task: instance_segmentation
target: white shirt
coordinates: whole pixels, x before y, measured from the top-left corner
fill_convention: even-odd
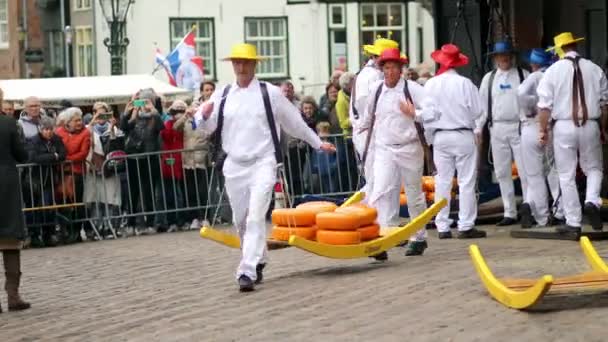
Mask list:
[[[573,64],[570,60],[562,59],[551,66],[547,70],[537,89],[538,97],[539,95],[538,107],[542,109],[547,109],[551,110],[553,119],[558,120],[572,120],[572,94],[574,69]],[[606,76],[601,68],[589,60],[580,58],[579,64],[582,74],[585,91],[585,99],[588,111],[588,119],[598,119],[601,115],[601,106],[606,105],[608,101],[608,84]],[[566,57],[575,57],[579,55],[575,52],[571,51],[566,54]],[[579,118],[582,118],[582,106],[579,106]]]
[[[355,101],[354,105],[357,110],[359,115],[359,120],[355,119],[354,115],[351,104],[349,107],[349,118],[355,134],[361,126],[366,110],[367,103],[370,96],[370,86],[379,80],[381,80],[383,76],[382,72],[376,67],[373,60],[369,60],[363,69],[359,73],[356,78],[355,87],[355,98],[351,97],[350,101]]]
[[[274,148],[259,82],[255,77],[247,88],[240,88],[236,82],[232,84],[225,103],[224,112],[224,119],[222,133],[222,148],[232,160],[239,162],[246,162],[274,155]],[[308,127],[302,118],[299,110],[284,97],[279,88],[270,84],[267,84],[271,105],[277,127],[277,133],[281,132],[281,128],[294,137],[305,141],[315,149],[319,149],[322,142],[315,132]],[[207,133],[212,133],[217,127],[217,121],[221,98],[224,87],[214,92],[209,100],[214,104],[213,112],[207,120],[202,119],[202,105],[194,117],[198,126]]]
[[[507,121],[518,122],[520,118],[520,110],[518,100],[517,91],[520,81],[518,69],[514,67],[507,71],[497,69],[492,87],[492,121]],[[491,72],[485,75],[482,81],[479,91],[482,102],[482,116],[477,125],[479,127],[483,127],[487,121],[488,113],[488,91]],[[522,70],[525,79],[529,75],[529,71]]]
[[[404,114],[400,108],[400,102],[406,100],[404,92],[405,80],[401,78],[394,88],[388,88],[383,80],[377,81],[371,86],[369,91],[370,95],[362,128],[370,128],[373,115],[369,115],[373,110],[375,95],[380,86],[382,90],[377,102],[375,114],[375,121],[373,131],[374,140],[376,144],[389,145],[404,145],[418,140],[418,136],[414,120]],[[422,113],[420,109],[425,97],[425,88],[415,82],[407,81],[409,91],[413,101],[417,109],[417,116]]]
[[[425,122],[424,126],[426,130],[470,128],[477,131],[475,121],[481,117],[482,113],[482,107],[481,98],[477,88],[471,80],[458,74],[453,68],[428,80],[425,85],[426,97],[423,103],[423,117],[436,119],[431,121]]]
[[[532,115],[536,116],[537,112],[537,105],[538,101],[537,88],[540,82],[544,75],[545,67],[543,69],[536,71],[529,75],[519,87],[518,90],[518,96],[521,109],[521,120],[523,121],[534,120],[534,118],[527,117],[527,115]]]

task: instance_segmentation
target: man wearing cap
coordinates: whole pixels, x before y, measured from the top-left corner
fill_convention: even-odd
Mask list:
[[[262,281],[262,270],[265,266],[267,233],[265,218],[272,196],[273,188],[277,179],[277,170],[279,159],[278,133],[282,128],[289,134],[308,143],[314,148],[333,153],[336,148],[331,144],[322,142],[319,138],[304,122],[298,109],[283,96],[279,88],[265,82],[258,81],[255,75],[256,64],[263,58],[257,55],[256,46],[249,44],[238,44],[233,47],[231,55],[223,60],[231,61],[236,77],[235,82],[216,91],[207,102],[202,105],[196,115],[199,126],[208,133],[218,130],[221,149],[227,154],[223,168],[226,189],[233,212],[233,220],[241,238],[242,257],[236,273],[237,280],[241,291],[254,291],[254,283]]]
[[[421,183],[424,164],[424,154],[415,121],[423,119],[416,110],[416,106],[421,105],[425,95],[424,88],[413,81],[406,81],[401,77],[402,67],[408,63],[407,58],[401,54],[398,48],[387,48],[381,54],[377,61],[378,66],[383,70],[384,79],[371,84],[365,117],[360,127],[368,132],[366,146],[373,142],[374,159],[373,164],[373,190],[369,199],[370,205],[378,210],[378,220],[384,235],[389,228],[399,226],[399,196],[401,184],[404,184],[406,194],[408,198],[408,209],[411,219],[419,216],[426,208],[426,202]],[[426,229],[423,228],[411,238],[406,255],[422,255],[427,246],[426,237]],[[379,260],[386,260],[387,254],[385,252],[374,257]]]
[[[604,120],[608,101],[608,82],[602,68],[590,61],[579,56],[576,44],[584,38],[575,39],[571,33],[567,32],[554,37],[555,48],[561,48],[566,55],[547,69],[537,89],[539,99],[538,106],[540,110],[539,119],[540,128],[539,137],[542,144],[549,143],[549,118],[553,119],[553,145],[566,221],[565,225],[557,228],[557,233],[571,233],[580,234],[582,215],[575,177],[578,162],[587,179],[584,212],[594,230],[603,230],[599,209],[601,205],[600,191],[603,174],[602,152],[601,143],[604,134],[600,120]]]
[[[363,45],[363,51],[370,56],[364,67],[358,72],[351,92],[350,101],[349,117],[353,132],[353,142],[356,152],[363,162],[363,157],[365,154],[365,165],[360,165],[365,176],[366,184],[362,192],[367,194],[372,192],[373,172],[372,164],[373,160],[373,153],[370,153],[372,146],[368,146],[368,153],[365,146],[368,131],[360,130],[363,121],[367,106],[371,96],[370,89],[371,85],[383,78],[382,72],[378,67],[376,62],[382,51],[388,48],[398,48],[398,43],[392,40],[383,38],[375,39],[374,45]],[[364,200],[368,202],[369,196]]]
[[[534,191],[528,191],[520,208],[521,222],[522,228],[531,228],[534,219],[539,226],[547,226],[549,218],[548,197],[546,182],[548,182],[553,199],[557,199],[559,195],[559,186],[557,172],[554,166],[553,157],[553,149],[550,143],[546,146],[541,145],[538,139],[539,126],[537,112],[537,106],[538,98],[536,90],[546,70],[552,64],[552,55],[542,49],[532,49],[529,60],[533,73],[518,87],[518,95],[521,108],[521,147],[523,164],[519,171],[529,184],[534,184]],[[562,221],[564,217],[561,202],[560,202],[554,218],[558,221]]]
[[[477,122],[476,133],[481,133],[486,122],[488,123],[490,134],[490,140],[493,163],[495,172],[500,188],[504,209],[504,218],[496,225],[501,226],[511,225],[517,222],[517,212],[511,163],[514,159],[517,167],[522,165],[519,129],[520,125],[520,111],[517,94],[517,89],[529,73],[521,68],[514,66],[514,52],[509,42],[497,42],[491,54],[493,57],[496,68],[484,76],[479,90],[482,100],[483,111],[482,116]],[[520,177],[524,199],[527,192],[527,182],[525,177]]]
[[[475,135],[474,130],[476,126],[475,121],[481,117],[482,109],[481,98],[476,87],[469,79],[459,75],[455,68],[467,65],[469,60],[456,45],[447,44],[431,54],[432,59],[440,65],[437,75],[427,81],[425,85],[426,97],[423,105],[423,117],[437,119],[425,123],[425,129],[432,138],[433,148],[433,156],[437,171],[435,178],[435,202],[444,198],[448,200],[448,205],[441,210],[435,220],[439,239],[452,239],[452,234],[450,230],[451,221],[449,217],[452,181],[456,170],[459,189],[458,238],[462,239],[481,238],[486,237],[486,231],[477,230],[474,226],[477,215],[477,202],[476,193],[478,145],[481,135]]]

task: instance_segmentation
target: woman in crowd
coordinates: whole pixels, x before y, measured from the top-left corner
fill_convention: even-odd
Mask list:
[[[211,81],[206,81],[202,83],[201,82],[200,91],[200,95],[199,100],[201,103],[207,101],[211,96],[215,90],[216,88],[215,83]]]
[[[46,117],[41,119],[40,124],[40,134],[33,139],[28,152],[28,162],[37,164],[39,165],[31,167],[31,173],[26,171],[23,178],[24,182],[24,188],[23,197],[31,197],[30,203],[34,203],[34,207],[38,207],[51,206],[54,202],[53,194],[54,190],[54,181],[58,174],[59,163],[65,161],[66,157],[66,150],[60,137],[54,133],[54,120]],[[32,215],[27,215],[28,221],[33,220],[33,222],[28,222],[32,247],[55,246],[60,242],[60,238],[55,230],[54,211],[42,210],[33,212]]]
[[[91,145],[87,159],[90,169],[85,180],[84,197],[84,202],[88,204],[91,216],[97,218],[96,223],[102,237],[113,237],[109,224],[110,220],[103,221],[103,218],[114,217],[111,223],[112,228],[117,228],[119,224],[117,219],[120,215],[121,199],[121,187],[119,173],[123,171],[125,160],[120,158],[112,162],[105,162],[112,153],[124,150],[124,133],[116,126],[117,122],[107,104],[103,102],[96,102],[93,107],[93,119],[87,128],[91,133]]]
[[[61,182],[60,192],[62,196],[61,201],[68,204],[73,203],[82,203],[83,198],[85,166],[91,143],[91,136],[89,130],[85,129],[82,119],[82,111],[76,107],[72,107],[64,110],[65,125],[57,128],[56,133],[62,140],[66,150],[66,160],[71,162],[60,172]],[[75,242],[80,240],[80,233],[82,226],[82,222],[78,222],[85,218],[85,212],[81,206],[76,206],[73,210],[74,215],[72,219],[73,222],[69,228],[69,233],[68,242]],[[87,237],[92,237],[93,235],[88,226],[89,225],[85,225]]]
[[[159,217],[162,224],[166,224],[169,228],[169,232],[173,232],[184,225],[183,214],[174,212],[183,206],[183,183],[182,152],[168,153],[164,152],[161,156],[161,161],[162,179],[160,185],[156,187],[160,194],[163,194],[162,199],[159,203],[161,210],[167,210],[173,212],[166,215],[162,214]],[[169,109],[169,113],[170,118],[164,124],[164,129],[159,133],[162,141],[162,151],[182,150],[184,147],[184,133],[174,129],[175,123],[185,115],[187,106],[182,100],[175,100]]]
[[[126,154],[133,154],[152,153],[160,151],[160,130],[165,129],[159,113],[154,105],[155,95],[149,92],[133,95],[133,100],[128,104],[121,120],[121,130],[126,134],[125,149]],[[146,156],[130,157],[127,161],[128,185],[127,190],[131,197],[129,203],[129,214],[128,227],[135,227],[135,234],[154,232],[154,215],[148,215],[144,218],[147,229],[140,224],[136,226],[136,213],[141,212],[151,213],[154,208],[154,189],[160,177],[160,168],[159,161],[160,157],[156,154]],[[140,104],[134,100],[143,100],[143,105],[134,107],[134,103]]]
[[[15,119],[0,114],[0,175],[0,186],[3,196],[0,200],[0,246],[2,252],[6,279],[5,284],[9,311],[18,311],[30,308],[30,304],[22,300],[19,294],[21,275],[21,264],[20,251],[26,236],[26,231],[21,200],[20,202],[19,172],[16,165],[27,161],[27,156]],[[2,93],[0,89],[0,104],[2,97]]]
[[[316,130],[316,125],[319,121],[319,114],[318,107],[316,102],[312,96],[304,96],[301,101],[301,110],[303,118],[306,123],[312,130]]]
[[[182,153],[182,161],[184,172],[184,178],[185,206],[188,208],[195,207],[199,208],[208,204],[208,174],[207,169],[208,165],[209,141],[209,136],[198,130],[194,118],[194,114],[199,104],[195,103],[187,109],[185,114],[178,118],[173,125],[173,129],[183,133],[183,148],[190,151]],[[191,222],[190,229],[199,229],[202,225],[202,220],[208,219],[204,215],[204,210],[193,210],[185,213],[185,219]]]
[[[336,110],[336,105],[338,97],[339,88],[340,87],[333,83],[331,83],[326,86],[326,90],[327,100],[324,105],[320,109],[323,120],[330,123],[330,134],[339,134],[341,131],[340,125]]]

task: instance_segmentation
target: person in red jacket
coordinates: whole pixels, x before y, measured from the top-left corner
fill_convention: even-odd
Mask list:
[[[174,212],[167,214],[166,223],[169,227],[169,232],[173,232],[184,225],[183,215],[176,214],[175,210],[183,207],[183,179],[182,152],[169,153],[163,152],[161,156],[161,162],[162,182],[160,185],[160,191],[164,191],[164,201],[161,201],[161,209],[172,211]],[[169,109],[169,113],[170,119],[164,123],[164,128],[160,133],[162,144],[162,151],[182,150],[184,147],[184,132],[173,129],[175,122],[184,115],[187,108],[187,104],[180,100],[175,100]]]
[[[65,119],[65,125],[57,128],[56,133],[61,139],[65,147],[67,153],[66,158],[68,162],[65,166],[64,170],[61,174],[63,185],[59,188],[62,198],[58,199],[61,203],[82,203],[83,198],[84,182],[85,162],[89,152],[91,142],[90,131],[84,128],[82,117],[82,112],[79,108],[71,107],[62,112]],[[82,228],[82,223],[78,221],[84,218],[85,213],[82,206],[75,206],[74,211],[73,222],[69,228],[67,242],[75,242],[80,240],[80,232]],[[87,225],[84,226],[88,237],[92,237],[92,233]]]

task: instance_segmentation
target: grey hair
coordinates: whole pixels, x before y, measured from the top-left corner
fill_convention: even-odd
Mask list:
[[[80,118],[82,119],[83,114],[80,108],[76,107],[70,107],[61,112],[59,115],[60,120],[57,121],[59,121],[66,125],[74,119],[76,118]]]
[[[355,77],[356,76],[354,73],[350,72],[345,72],[340,76],[339,81],[340,88],[345,89]]]

